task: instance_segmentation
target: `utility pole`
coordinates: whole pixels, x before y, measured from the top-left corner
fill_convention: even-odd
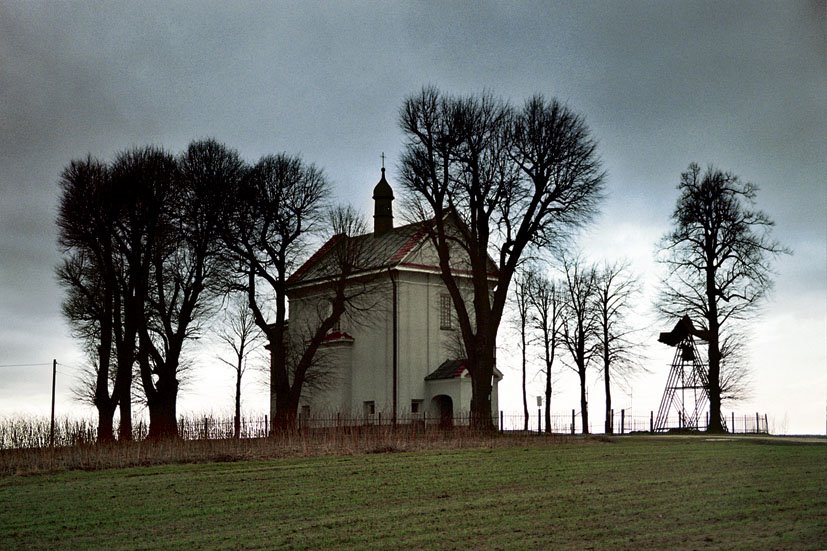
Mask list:
[[[50,438],[50,447],[54,448],[55,417],[55,395],[56,373],[56,359],[53,359],[53,376],[52,383],[51,406],[51,415]]]

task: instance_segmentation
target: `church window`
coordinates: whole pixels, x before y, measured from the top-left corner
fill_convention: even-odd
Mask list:
[[[440,297],[440,329],[449,330],[453,328],[452,322],[453,304],[450,295],[446,294],[442,294]]]

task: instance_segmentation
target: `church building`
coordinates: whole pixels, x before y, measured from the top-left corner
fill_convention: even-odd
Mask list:
[[[410,224],[394,227],[392,206],[394,195],[382,169],[382,176],[373,191],[374,207],[374,232],[358,236],[334,236],[303,264],[288,280],[291,334],[301,326],[310,326],[318,316],[329,290],[331,257],[337,249],[336,242],[346,238],[359,261],[347,280],[362,291],[357,302],[329,334],[318,355],[324,375],[323,384],[308,386],[302,393],[300,414],[305,418],[337,416],[362,422],[397,422],[422,421],[445,424],[466,424],[469,415],[472,387],[452,300],[441,278],[438,257],[429,236],[427,222]],[[498,383],[503,375],[495,369],[492,393],[492,417],[496,418],[498,409]],[[466,282],[470,290],[470,275]]]

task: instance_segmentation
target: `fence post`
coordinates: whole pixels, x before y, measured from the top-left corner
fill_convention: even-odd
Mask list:
[[[621,434],[622,436],[625,432],[625,409],[621,409]]]
[[[760,413],[756,412],[756,428],[755,432],[758,433],[759,431],[759,425],[760,421],[759,420],[759,414]]]
[[[208,438],[208,419],[205,415],[204,420],[204,439],[207,440]]]
[[[575,433],[575,409],[572,409],[572,413],[571,430],[571,434],[574,435]]]
[[[500,422],[499,430],[501,434],[503,431],[503,410],[500,410],[499,414]]]
[[[731,423],[732,421],[731,431],[734,435],[735,433],[735,421],[734,412],[735,411],[731,412]]]
[[[653,410],[650,410],[650,433],[654,433],[653,414]]]
[[[769,432],[767,414],[765,412],[764,417],[764,426],[766,434],[769,434]]]
[[[539,407],[538,410],[538,433],[542,433],[541,421],[542,421],[541,409]]]

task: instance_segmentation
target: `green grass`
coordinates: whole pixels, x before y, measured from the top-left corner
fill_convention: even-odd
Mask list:
[[[706,439],[702,437],[628,437],[611,440],[551,440],[539,437],[516,445],[475,448],[157,466],[0,477],[0,547],[36,549],[391,548],[506,548],[639,549],[643,548],[810,549],[827,547],[827,444],[800,444],[781,439]]]

